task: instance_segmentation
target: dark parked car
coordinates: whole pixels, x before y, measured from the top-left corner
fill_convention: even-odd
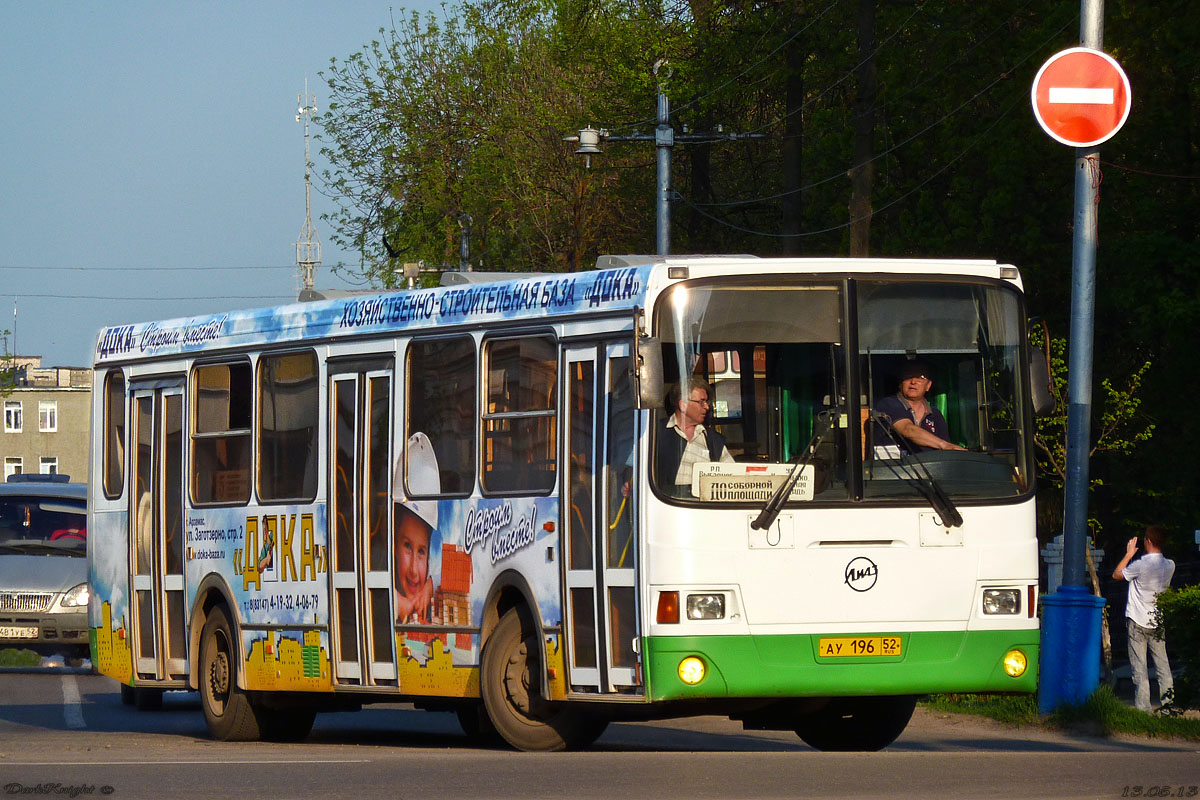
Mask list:
[[[86,546],[87,526],[87,486],[68,482],[66,476],[36,475],[16,475],[0,485],[0,648],[15,647],[29,649],[42,654],[87,657],[88,645],[88,598]]]

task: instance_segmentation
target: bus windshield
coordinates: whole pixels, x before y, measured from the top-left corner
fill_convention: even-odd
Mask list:
[[[663,343],[664,371],[671,383],[655,422],[653,478],[658,494],[685,502],[760,505],[786,478],[794,461],[806,463],[789,501],[856,502],[922,501],[932,481],[954,500],[996,499],[1024,494],[1030,487],[1032,456],[1027,424],[1027,390],[1022,371],[1023,326],[1018,292],[1006,284],[874,278],[783,283],[680,283],[665,293],[656,310],[656,332]],[[937,440],[924,438],[914,427],[937,433]]]

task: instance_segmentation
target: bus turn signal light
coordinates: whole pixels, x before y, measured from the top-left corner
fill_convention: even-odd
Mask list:
[[[678,623],[680,618],[679,593],[675,591],[659,592],[657,611],[657,623]]]

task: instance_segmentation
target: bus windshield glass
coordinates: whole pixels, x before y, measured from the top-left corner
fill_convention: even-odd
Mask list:
[[[680,283],[664,294],[657,307],[655,331],[663,343],[664,372],[670,384],[654,425],[652,475],[658,494],[685,502],[761,505],[788,476],[794,462],[804,462],[788,502],[923,502],[932,481],[954,501],[1013,497],[1027,493],[1032,465],[1022,353],[1024,334],[1019,294],[1000,283],[873,278],[782,283]]]

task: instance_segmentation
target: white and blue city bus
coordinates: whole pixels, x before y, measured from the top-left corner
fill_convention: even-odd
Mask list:
[[[166,690],[198,690],[210,733],[221,740],[305,737],[317,711],[388,701],[457,712],[465,728],[532,751],[586,746],[612,721],[721,713],[756,729],[791,730],[821,749],[879,749],[903,732],[918,696],[929,692],[1033,692],[1039,645],[1030,368],[1018,270],[988,261],[604,256],[595,271],[512,278],[504,274],[446,273],[440,286],[105,328],[96,342],[89,535],[91,644],[96,668],[119,681],[126,701],[154,706]],[[712,390],[706,428],[722,436],[733,461],[699,460],[688,486],[657,455],[669,439],[667,393],[697,377]],[[930,398],[963,451],[908,452],[876,402],[896,392],[901,369],[917,357],[933,372]]]

